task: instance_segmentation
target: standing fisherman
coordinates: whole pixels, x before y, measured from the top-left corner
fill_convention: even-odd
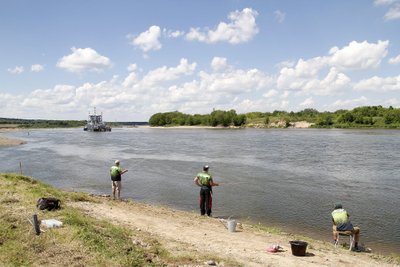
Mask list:
[[[209,167],[208,165],[205,165],[202,172],[198,173],[196,177],[194,179],[194,183],[200,187],[201,187],[200,192],[200,209],[201,215],[205,215],[207,213],[208,216],[211,216],[212,202],[212,186],[218,186],[219,184],[214,182],[212,176],[208,173]]]
[[[121,161],[117,160],[115,161],[115,165],[110,168],[110,172],[112,183],[112,190],[113,200],[115,200],[116,198],[116,192],[117,194],[117,199],[121,199],[120,198],[121,188],[121,178],[122,174],[126,173],[129,170],[122,170],[120,166],[120,162]]]

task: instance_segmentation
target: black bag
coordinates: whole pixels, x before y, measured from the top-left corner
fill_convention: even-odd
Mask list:
[[[37,202],[37,208],[41,210],[45,210],[46,209],[50,211],[54,209],[59,209],[60,207],[60,200],[52,197],[48,197],[50,198],[40,198]]]

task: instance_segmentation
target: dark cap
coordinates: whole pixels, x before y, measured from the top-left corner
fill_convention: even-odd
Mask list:
[[[203,168],[203,170],[208,170],[209,168],[209,166],[208,165],[204,165]]]
[[[334,207],[334,209],[342,209],[343,208],[341,203],[336,203]]]

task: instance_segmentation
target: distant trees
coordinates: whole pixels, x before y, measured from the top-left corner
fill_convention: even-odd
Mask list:
[[[293,122],[304,121],[314,124],[312,127],[323,128],[400,128],[400,108],[394,108],[391,106],[387,108],[380,106],[363,106],[348,110],[338,110],[334,112],[325,111],[321,112],[310,108],[299,111],[299,112],[276,110],[272,112],[251,112],[244,114],[239,114],[233,109],[227,111],[221,110],[214,110],[209,114],[197,114],[191,115],[176,111],[161,113],[157,113],[151,116],[149,120],[149,125],[154,126],[181,126],[185,125],[190,126],[208,126],[239,127],[289,127]],[[17,125],[24,128],[54,128],[81,127],[85,125],[87,121],[59,120],[41,120],[19,119],[0,118],[0,124],[10,124]]]
[[[227,127],[231,126],[244,127],[290,127],[292,122],[305,121],[313,124],[313,127],[322,128],[361,128],[365,127],[374,128],[400,128],[400,109],[391,107],[387,108],[380,106],[363,106],[348,110],[338,110],[334,112],[325,111],[321,113],[315,109],[309,108],[296,112],[291,112],[276,110],[272,112],[251,112],[244,114],[237,114],[235,110],[224,111],[222,110],[215,110],[208,114],[202,115],[198,114],[192,115],[184,114],[179,111],[153,114],[148,122],[152,126],[192,125],[215,126],[222,126]]]
[[[184,114],[180,112],[176,111],[175,112],[157,113],[151,116],[148,123],[152,126],[164,126],[183,125],[192,126],[196,125],[211,126],[222,126],[226,127],[231,126],[243,126],[246,122],[246,115],[242,114],[241,115],[237,115],[235,110],[226,111],[218,110],[214,110],[211,114],[201,115],[197,114],[193,115]]]
[[[86,121],[66,120],[45,120],[23,119],[16,119],[4,118],[0,118],[0,124],[6,124],[4,125],[11,124],[18,125],[19,128],[59,128],[80,127],[86,125]]]

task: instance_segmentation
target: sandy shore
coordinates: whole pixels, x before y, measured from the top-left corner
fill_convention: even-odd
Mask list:
[[[289,241],[300,238],[290,234],[274,234],[263,231],[254,226],[243,224],[239,225],[236,232],[229,232],[224,221],[216,218],[202,217],[195,213],[179,211],[168,208],[127,201],[113,201],[105,197],[99,197],[99,201],[95,203],[91,202],[76,202],[67,204],[80,209],[85,213],[98,219],[103,219],[137,231],[143,231],[153,236],[169,251],[174,255],[191,255],[195,254],[214,255],[221,259],[236,261],[244,266],[399,266],[371,253],[361,252],[351,252],[342,247],[336,248],[332,244],[305,238],[308,244],[306,257],[293,256]],[[281,252],[274,253],[266,252],[268,248],[276,243],[283,248]],[[217,266],[228,266],[217,262]]]
[[[12,146],[24,144],[26,143],[26,141],[12,138],[4,137],[5,136],[0,136],[0,146]]]

